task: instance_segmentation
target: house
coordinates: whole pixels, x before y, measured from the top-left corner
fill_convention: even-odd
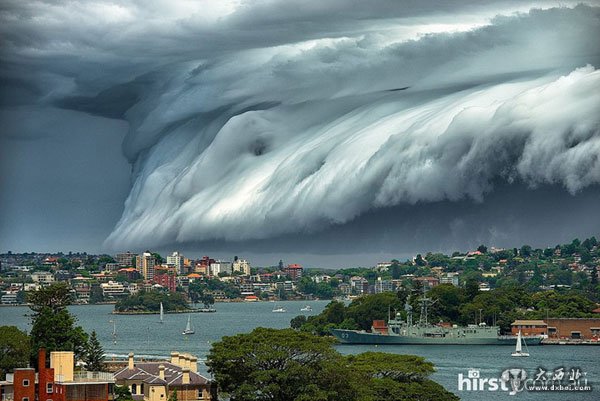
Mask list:
[[[128,366],[115,373],[114,376],[117,384],[128,386],[135,401],[165,401],[176,391],[178,401],[202,401],[217,400],[216,387],[206,378],[197,372],[197,357],[187,354],[181,354],[177,352],[171,352],[171,357],[169,361],[135,362],[133,352],[128,355]]]
[[[46,349],[40,349],[38,353],[38,373],[32,368],[16,368],[13,373],[8,373],[5,381],[0,381],[0,394],[2,394],[2,400],[9,401],[107,401],[112,398],[114,382],[113,375],[107,372],[74,371],[74,353],[70,351],[50,352],[50,367],[46,367]]]
[[[50,284],[54,281],[54,277],[52,273],[44,271],[40,271],[32,273],[31,278],[35,283],[46,284]]]

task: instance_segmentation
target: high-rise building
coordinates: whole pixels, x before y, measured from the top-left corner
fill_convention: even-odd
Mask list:
[[[184,272],[184,257],[178,252],[173,252],[171,256],[167,256],[166,261],[167,266],[171,267],[175,267],[178,274],[183,274]]]
[[[303,273],[303,268],[301,265],[297,264],[290,264],[285,269],[284,267],[283,272],[289,276],[292,280],[297,280],[301,278]]]
[[[115,259],[117,264],[122,267],[129,267],[134,265],[133,259],[139,255],[127,251],[126,253],[122,253],[118,254],[115,255]]]
[[[232,266],[233,272],[239,271],[240,272],[245,276],[250,275],[251,271],[251,267],[249,262],[247,260],[243,259],[235,259]]]
[[[217,276],[221,273],[231,274],[231,262],[218,260],[213,263],[210,264],[210,271],[211,275],[216,276]]]
[[[153,255],[149,252],[145,252],[136,258],[136,268],[140,273],[145,280],[152,280],[154,275],[155,259]]]

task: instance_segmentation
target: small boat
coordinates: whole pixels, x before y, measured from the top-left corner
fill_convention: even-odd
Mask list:
[[[185,330],[181,333],[184,335],[190,335],[195,333],[191,323],[191,315],[188,315],[188,319],[187,324]]]
[[[521,330],[519,330],[517,338],[516,347],[515,351],[511,354],[511,356],[516,357],[529,357],[529,352],[523,352],[522,349],[522,343]],[[525,346],[527,351],[528,351],[527,346],[525,341]]]
[[[308,305],[304,306],[304,307],[300,309],[300,311],[307,312],[311,312],[313,310],[311,306],[309,305]]]
[[[280,306],[274,305],[274,307],[272,311],[274,313],[284,313],[288,311],[284,308],[285,307]]]
[[[164,318],[164,311],[162,301],[160,304],[160,322],[161,324],[165,322],[163,320]]]

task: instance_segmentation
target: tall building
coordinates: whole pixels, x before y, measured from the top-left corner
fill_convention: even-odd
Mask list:
[[[250,275],[251,271],[251,267],[249,262],[247,260],[243,259],[235,259],[232,266],[233,272],[237,271],[242,273],[242,274],[246,276]]]
[[[291,264],[289,265],[283,269],[283,272],[287,275],[293,280],[297,280],[301,278],[303,273],[303,268],[301,265],[297,264]]]
[[[140,273],[145,280],[152,280],[153,276],[154,276],[155,260],[154,256],[150,252],[145,252],[136,258],[136,268]]]
[[[167,266],[171,267],[175,267],[178,274],[183,274],[184,272],[184,257],[178,252],[173,252],[171,256],[167,256],[166,261]]]
[[[211,275],[217,276],[221,273],[231,274],[231,262],[223,261],[218,260],[213,263],[210,264],[210,271]]]
[[[118,254],[115,255],[115,259],[117,264],[122,267],[129,267],[134,265],[133,259],[139,255],[127,251],[126,253],[122,253]]]

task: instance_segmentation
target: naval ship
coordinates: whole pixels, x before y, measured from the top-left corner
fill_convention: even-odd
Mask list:
[[[342,344],[366,344],[389,345],[412,344],[419,345],[423,344],[444,345],[515,345],[515,336],[500,336],[500,327],[495,325],[489,326],[485,323],[473,324],[466,326],[451,325],[447,326],[431,324],[427,319],[428,307],[431,303],[431,299],[424,296],[420,298],[421,304],[421,314],[418,322],[413,324],[413,316],[412,307],[408,302],[405,304],[406,320],[403,320],[400,313],[396,313],[394,318],[389,317],[387,327],[381,328],[372,327],[372,332],[353,330],[333,329],[332,333]],[[545,336],[528,336],[521,339],[528,345],[539,345]]]

